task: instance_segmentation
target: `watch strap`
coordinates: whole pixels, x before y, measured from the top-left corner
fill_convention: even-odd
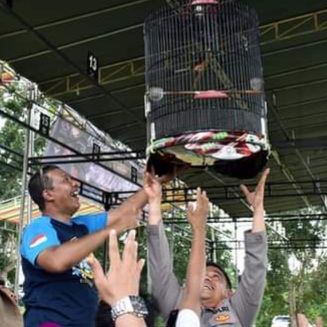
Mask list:
[[[148,310],[147,309],[144,301],[142,297],[138,296],[127,296],[118,301],[112,308],[111,311],[112,319],[115,321],[119,316],[130,313],[134,315],[139,318],[142,318],[148,314]]]

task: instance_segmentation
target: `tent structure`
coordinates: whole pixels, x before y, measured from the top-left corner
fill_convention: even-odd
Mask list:
[[[143,21],[149,12],[163,5],[178,6],[178,0],[153,0],[71,1],[44,2],[39,0],[24,1],[14,0],[10,1],[0,0],[0,58],[7,61],[18,72],[39,84],[42,91],[70,105],[101,129],[130,146],[134,150],[144,150],[146,143],[146,134],[143,103],[144,85],[144,66]],[[248,0],[247,3],[256,8],[260,21],[261,45],[268,110],[269,134],[272,147],[272,155],[270,161],[272,187],[267,192],[266,209],[270,214],[303,207],[320,206],[327,208],[326,193],[327,171],[325,167],[327,140],[327,116],[325,108],[327,79],[327,62],[325,56],[327,49],[326,33],[327,29],[327,3],[323,0],[308,3],[304,0],[269,1]],[[249,214],[249,210],[238,197],[237,180],[223,177],[209,170],[187,172],[182,178],[190,185],[208,187],[209,196],[232,216]],[[88,74],[88,60],[94,58],[98,66],[97,76]]]
[[[144,59],[143,22],[148,13],[164,5],[175,7],[179,5],[179,0],[100,0],[96,1],[76,0],[67,1],[15,0],[0,0],[0,59],[5,61],[23,76],[38,84],[42,92],[69,105],[100,129],[129,146],[139,159],[146,148],[146,129],[143,98],[145,85],[144,80]],[[266,190],[266,210],[272,220],[327,219],[327,131],[326,96],[327,84],[327,4],[325,0],[310,2],[303,0],[269,1],[243,0],[257,10],[260,22],[261,46],[268,113],[268,128],[272,151],[270,162],[271,172]],[[205,187],[211,200],[233,218],[251,216],[251,211],[238,190],[239,180],[224,177],[209,169],[188,171],[181,176],[190,189],[176,189],[177,194],[167,198],[167,202],[188,201],[189,190],[197,186]],[[323,211],[321,215],[288,217],[280,214],[286,211],[317,206]],[[255,180],[245,180],[246,184],[255,184]],[[230,222],[237,223],[231,217]],[[5,114],[0,109],[0,116]]]

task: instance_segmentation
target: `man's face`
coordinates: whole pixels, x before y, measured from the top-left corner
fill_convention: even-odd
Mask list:
[[[63,213],[71,216],[79,209],[80,205],[78,194],[79,184],[74,180],[65,172],[59,169],[55,169],[47,173],[47,175],[50,179],[52,183],[52,187],[44,191],[44,195],[46,202],[50,203],[59,211]]]
[[[201,300],[209,301],[216,306],[225,298],[227,297],[228,292],[227,283],[224,274],[217,267],[213,266],[208,266],[206,269],[206,275],[204,280],[203,287],[201,294]]]

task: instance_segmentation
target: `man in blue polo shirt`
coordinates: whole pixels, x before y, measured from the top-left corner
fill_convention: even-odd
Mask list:
[[[107,213],[79,216],[72,218],[80,206],[78,195],[78,183],[56,166],[46,166],[31,177],[28,188],[33,201],[39,206],[42,216],[34,220],[24,229],[21,246],[22,266],[25,277],[24,290],[25,295],[23,299],[26,309],[24,320],[25,327],[54,326],[70,326],[89,327],[94,326],[98,299],[96,290],[94,286],[92,271],[85,258],[108,238],[109,229],[115,229],[117,233],[136,226],[140,210],[148,200],[144,190],[139,191],[127,200],[119,207]]]

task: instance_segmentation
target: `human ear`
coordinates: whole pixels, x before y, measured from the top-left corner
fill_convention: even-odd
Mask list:
[[[229,289],[226,290],[227,294],[227,296],[229,299],[232,295],[233,297],[234,291],[230,289]]]
[[[51,190],[45,189],[44,191],[43,189],[42,195],[45,202],[51,202],[53,200],[53,196]]]

